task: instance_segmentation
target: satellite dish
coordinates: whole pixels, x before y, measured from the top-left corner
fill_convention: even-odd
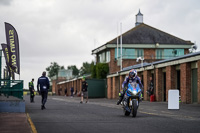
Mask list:
[[[194,46],[193,44],[189,50],[190,53],[196,52],[197,48],[197,45],[195,43]]]
[[[195,44],[196,45],[192,45],[192,49],[197,50],[197,45]]]

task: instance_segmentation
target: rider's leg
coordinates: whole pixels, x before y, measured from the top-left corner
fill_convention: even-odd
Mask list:
[[[119,101],[118,99],[117,105],[119,105],[122,101],[123,100],[126,89],[126,87],[122,89],[124,90],[120,92],[119,95]]]
[[[119,100],[117,101],[117,105],[118,105],[122,102],[124,94],[122,93],[124,92],[120,92],[119,95]]]
[[[124,98],[125,104],[124,102],[125,106],[125,110],[128,110],[126,111],[131,112],[130,108],[128,106],[128,98],[126,97]]]

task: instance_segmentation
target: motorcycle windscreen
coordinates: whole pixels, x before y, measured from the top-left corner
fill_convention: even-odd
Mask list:
[[[133,82],[128,84],[128,88],[131,88],[132,92],[135,88],[137,92],[141,91],[140,87],[138,86],[140,85],[135,82]]]

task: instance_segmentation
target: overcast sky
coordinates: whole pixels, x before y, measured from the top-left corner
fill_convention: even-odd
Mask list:
[[[35,87],[37,82],[37,79],[50,64],[50,62],[56,62],[60,65],[64,65],[66,67],[70,65],[75,65],[79,68],[81,67],[83,62],[91,62],[94,58],[91,54],[92,50],[102,45],[116,37],[117,33],[117,23],[122,22],[123,26],[123,32],[127,31],[135,26],[135,16],[138,12],[139,8],[144,16],[144,23],[185,40],[189,40],[196,43],[200,48],[200,0],[120,0],[0,0],[0,43],[6,43],[4,22],[8,22],[14,26],[18,33],[20,49],[21,70],[20,79],[24,81],[24,88],[28,88],[28,83],[33,78],[35,78]],[[5,66],[5,60],[3,56],[3,66]],[[15,79],[19,79],[18,74]]]

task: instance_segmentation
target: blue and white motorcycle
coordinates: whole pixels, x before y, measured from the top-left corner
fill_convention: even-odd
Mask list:
[[[122,103],[124,114],[125,116],[129,116],[130,114],[131,112],[132,114],[133,115],[131,116],[136,117],[137,113],[137,110],[139,106],[139,102],[141,95],[141,90],[139,86],[140,85],[135,82],[132,83],[129,83],[127,87],[127,90],[125,91],[124,100],[123,98]],[[127,108],[128,106],[128,110]]]

